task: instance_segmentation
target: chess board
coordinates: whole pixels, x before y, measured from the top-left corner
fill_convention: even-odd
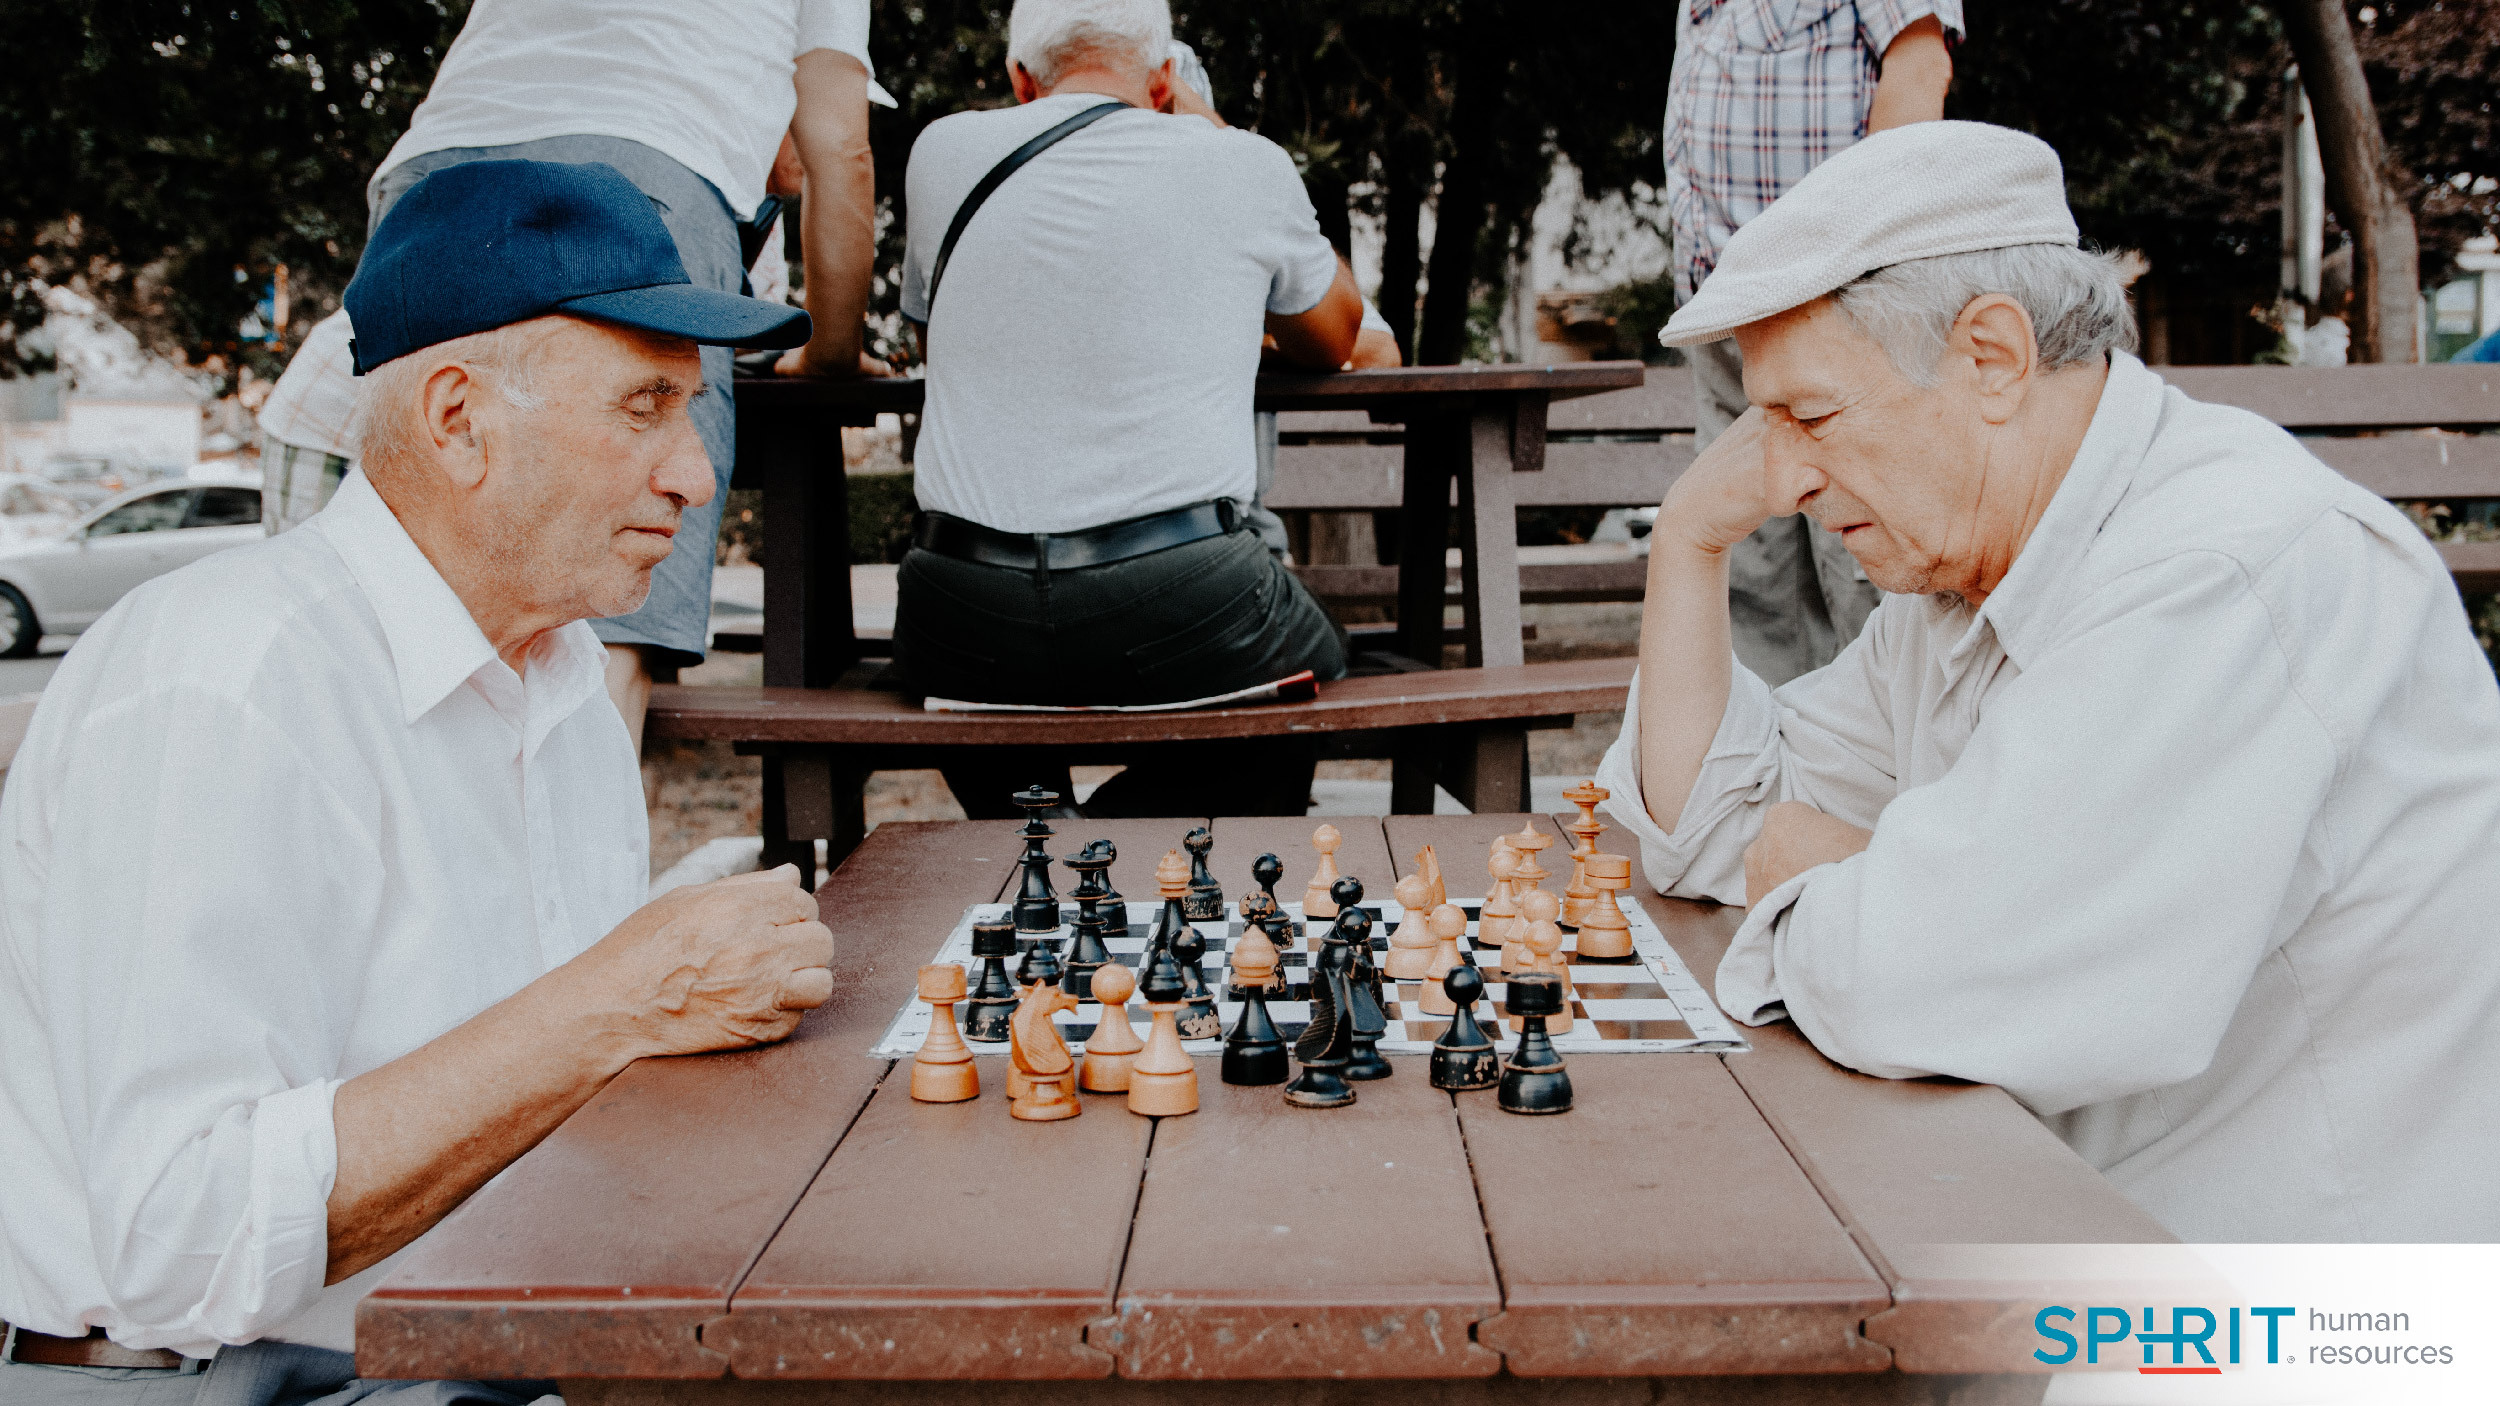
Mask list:
[[[1551,1036],[1563,1054],[1745,1051],[1749,1046],[1640,908],[1624,904],[1635,950],[1631,958],[1603,961],[1575,956],[1576,932],[1565,927],[1563,948],[1574,993],[1571,1029]],[[1449,1021],[1421,1010],[1420,983],[1383,981],[1386,1030],[1377,1047],[1386,1054],[1426,1054]],[[1500,946],[1478,947],[1479,903],[1460,902],[1469,922],[1460,949],[1470,963],[1487,969],[1486,992],[1475,1013],[1503,1051],[1515,1048],[1517,1037],[1499,1018],[1506,987],[1492,970],[1500,966]],[[1209,945],[1202,969],[1229,1031],[1241,1008],[1226,989],[1227,954],[1243,929],[1237,905],[1227,902],[1225,920],[1193,923]],[[1267,998],[1271,1018],[1288,1042],[1300,1033],[1309,1017],[1307,974],[1313,955],[1300,940],[1281,954],[1289,994]],[[911,1058],[927,1035],[934,1008],[915,997],[899,1011],[870,1054],[879,1058]],[[930,962],[955,963],[978,975],[970,944],[974,922],[1010,916],[1009,904],[980,904],[970,908]],[[1142,958],[1160,902],[1130,902],[1127,934],[1105,939],[1114,960],[1135,970]],[[1374,964],[1383,964],[1401,908],[1394,903],[1365,902],[1373,915]],[[1072,1049],[1092,1032],[1101,1008],[1090,1001],[1054,1017]],[[1073,933],[1074,908],[1067,907],[1055,941],[1064,959]],[[1152,1015],[1134,998],[1128,1005],[1132,1024],[1142,1037]],[[1183,1042],[1193,1054],[1220,1054],[1221,1038]],[[1009,1046],[1002,1042],[970,1044],[976,1054],[1004,1056]],[[1281,905],[1301,927],[1301,904]],[[1020,953],[1042,938],[1019,938]]]

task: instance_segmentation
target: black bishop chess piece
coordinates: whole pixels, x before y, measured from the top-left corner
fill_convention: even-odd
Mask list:
[[[1178,1032],[1184,1040],[1221,1038],[1223,1032],[1213,993],[1205,978],[1202,962],[1207,951],[1206,938],[1193,926],[1184,925],[1168,946],[1170,955],[1180,968],[1186,993],[1183,1008],[1176,1018]]]
[[[963,1007],[965,1011],[965,1039],[992,1044],[1009,1040],[1009,1023],[1021,999],[1017,989],[1006,973],[1005,959],[1016,956],[1018,946],[1012,920],[1001,918],[974,922],[972,938],[972,956],[981,964]]]
[[[1505,1005],[1509,1014],[1521,1017],[1522,1025],[1518,1046],[1502,1068],[1497,1097],[1499,1106],[1505,1112],[1536,1115],[1564,1113],[1572,1108],[1572,1088],[1564,1061],[1552,1046],[1545,1020],[1563,1010],[1562,980],[1552,973],[1525,972],[1507,976]]]
[[[1100,895],[1105,886],[1104,875],[1111,861],[1099,852],[1096,845],[1088,845],[1076,855],[1065,857],[1062,862],[1080,877],[1070,896],[1078,900],[1079,914],[1074,926],[1074,936],[1067,959],[1067,974],[1061,989],[1082,1001],[1092,999],[1091,984],[1093,974],[1112,959],[1104,941],[1106,928],[1099,910]]]
[[[1019,862],[1022,870],[1021,887],[1012,911],[1018,933],[1030,936],[1054,932],[1061,927],[1061,914],[1050,876],[1051,858],[1044,843],[1056,833],[1043,821],[1043,813],[1059,803],[1059,794],[1036,783],[1013,795],[1012,801],[1027,812],[1027,824],[1018,832],[1027,847]]]
[[[1475,966],[1464,964],[1455,967],[1443,978],[1442,987],[1455,1008],[1448,1027],[1436,1041],[1430,1056],[1430,1081],[1433,1087],[1449,1091],[1471,1091],[1495,1088],[1501,1079],[1501,1068],[1494,1042],[1474,1016],[1474,1005],[1484,992],[1483,978]]]
[[[1184,915],[1193,922],[1211,922],[1223,919],[1224,901],[1222,890],[1212,876],[1208,867],[1208,856],[1212,846],[1211,830],[1202,826],[1189,831],[1182,842],[1190,857],[1189,890],[1184,902]]]
[[[1309,978],[1309,1021],[1294,1044],[1294,1054],[1301,1064],[1301,1072],[1284,1091],[1285,1102],[1294,1107],[1321,1109],[1341,1107],[1355,1103],[1358,1093],[1346,1077],[1352,1054],[1350,952],[1342,942],[1330,941],[1316,954]]]
[[[1377,1051],[1377,1043],[1386,1031],[1386,1019],[1377,969],[1370,961],[1372,916],[1367,908],[1343,905],[1328,943],[1345,951],[1349,980],[1349,1019],[1352,1047],[1346,1077],[1359,1082],[1389,1078],[1395,1072],[1389,1061]]]

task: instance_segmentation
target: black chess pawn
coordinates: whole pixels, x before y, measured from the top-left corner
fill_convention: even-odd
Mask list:
[[[1372,919],[1369,910],[1355,905],[1342,909],[1328,945],[1344,950],[1347,968],[1352,1049],[1346,1077],[1358,1081],[1385,1079],[1394,1073],[1392,1065],[1376,1048],[1387,1029],[1377,970],[1369,961]]]
[[[1110,839],[1095,839],[1084,848],[1088,856],[1098,854],[1103,866],[1100,880],[1102,891],[1098,900],[1098,911],[1102,915],[1105,937],[1124,938],[1128,935],[1131,920],[1127,902],[1112,883],[1109,869],[1117,860],[1117,847]]]
[[[971,953],[980,965],[974,982],[962,1005],[965,1012],[965,1039],[989,1043],[1009,1040],[1009,1024],[1020,999],[1016,986],[1008,977],[1004,962],[1017,954],[1017,942],[1012,921],[1004,918],[974,922]]]
[[[1059,956],[1057,938],[1030,939],[1015,975],[1020,984],[1028,988],[1036,983],[1059,984],[1066,973]]]
[[[1564,1010],[1561,979],[1551,973],[1519,973],[1507,978],[1505,1004],[1509,1013],[1521,1017],[1522,1027],[1518,1046],[1503,1066],[1497,1098],[1502,1111],[1524,1114],[1554,1114],[1568,1111],[1573,1104],[1569,1075],[1546,1030],[1546,1018]]]
[[[1434,1088],[1453,1091],[1493,1089],[1501,1079],[1501,1068],[1494,1042],[1475,1018],[1474,1003],[1483,995],[1484,979],[1474,966],[1463,964],[1453,968],[1443,979],[1443,989],[1456,1008],[1448,1027],[1435,1043],[1430,1058],[1430,1082]]]
[[[1273,852],[1260,855],[1251,868],[1252,877],[1260,886],[1265,896],[1266,906],[1271,913],[1283,917],[1284,929],[1281,936],[1277,936],[1275,929],[1270,929],[1271,936],[1276,936],[1280,952],[1289,950],[1293,942],[1299,938],[1300,932],[1289,916],[1285,915],[1275,892],[1276,885],[1284,876],[1284,867],[1282,862]]]
[[[1212,991],[1205,979],[1202,963],[1206,952],[1206,938],[1194,927],[1185,925],[1169,945],[1169,955],[1179,965],[1186,990],[1184,1009],[1177,1015],[1176,1024],[1181,1037],[1186,1040],[1219,1038],[1223,1032]]]
[[[1092,1000],[1091,981],[1094,973],[1112,958],[1104,942],[1105,928],[1098,906],[1107,862],[1090,847],[1062,860],[1080,879],[1070,895],[1078,901],[1079,909],[1062,989],[1080,1000]]]
[[[1057,931],[1062,925],[1059,905],[1050,878],[1051,859],[1044,844],[1055,832],[1043,821],[1043,813],[1058,804],[1060,796],[1036,783],[1011,797],[1014,803],[1025,810],[1029,819],[1019,833],[1027,848],[1019,861],[1022,870],[1021,887],[1013,908],[1017,932],[1030,936]]]
[[[1212,846],[1211,830],[1202,826],[1188,831],[1182,845],[1189,855],[1191,872],[1188,894],[1184,902],[1184,915],[1193,922],[1209,922],[1223,919],[1224,895],[1208,869],[1208,855]]]
[[[1351,1062],[1352,1042],[1350,983],[1348,979],[1348,952],[1342,943],[1330,942],[1317,955],[1310,977],[1309,1021],[1295,1043],[1294,1052],[1302,1071],[1283,1092],[1288,1105],[1305,1108],[1333,1108],[1354,1104],[1358,1093],[1345,1076]]]

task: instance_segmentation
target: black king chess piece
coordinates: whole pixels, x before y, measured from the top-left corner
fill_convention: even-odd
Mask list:
[[[1131,921],[1128,906],[1124,898],[1116,889],[1110,877],[1110,867],[1117,859],[1116,845],[1110,839],[1096,839],[1085,846],[1088,853],[1099,852],[1103,865],[1098,908],[1103,920],[1104,935],[1108,938],[1124,938],[1128,936]]]
[[[1004,960],[1017,955],[1017,943],[1012,920],[1001,918],[974,922],[971,954],[981,965],[965,1002],[965,1039],[990,1043],[1009,1040],[1009,1024],[1021,997],[1006,973]]]
[[[1275,892],[1276,884],[1283,878],[1284,868],[1280,859],[1271,852],[1259,856],[1252,866],[1251,875],[1263,891],[1266,909],[1271,916],[1284,918],[1284,928],[1281,936],[1273,926],[1269,928],[1270,935],[1276,938],[1280,952],[1289,950],[1298,935],[1289,918],[1284,915]]]
[[[1025,810],[1029,819],[1019,833],[1027,848],[1019,861],[1022,870],[1021,889],[1012,909],[1017,931],[1027,937],[1058,931],[1062,918],[1049,873],[1052,860],[1044,844],[1055,832],[1042,820],[1043,812],[1058,804],[1060,796],[1037,783],[1011,796],[1014,803]]]
[[[1573,1091],[1563,1059],[1555,1052],[1546,1028],[1546,1018],[1563,1010],[1561,979],[1552,973],[1520,973],[1507,978],[1505,1005],[1509,1013],[1521,1017],[1522,1029],[1517,1048],[1503,1066],[1497,1098],[1502,1111],[1524,1114],[1554,1114],[1570,1111]]]
[[[1430,1056],[1430,1083],[1436,1088],[1454,1092],[1495,1088],[1502,1076],[1494,1042],[1475,1018],[1474,1005],[1484,991],[1483,978],[1475,966],[1463,964],[1452,969],[1443,980],[1444,991],[1456,1008],[1448,1027],[1436,1041]]]
[[[1212,846],[1211,830],[1202,826],[1189,831],[1183,840],[1183,846],[1190,857],[1191,874],[1188,893],[1184,903],[1184,915],[1193,922],[1211,922],[1223,919],[1224,900],[1222,890],[1208,870],[1208,855]]]
[[[1184,925],[1168,946],[1169,954],[1180,967],[1186,992],[1184,1009],[1177,1014],[1176,1025],[1179,1035],[1185,1040],[1221,1038],[1223,1032],[1211,989],[1205,979],[1202,963],[1207,950],[1205,937],[1194,926]]]
[[[1345,949],[1349,971],[1349,1019],[1352,1047],[1346,1077],[1358,1081],[1385,1079],[1394,1073],[1392,1065],[1377,1051],[1377,1043],[1387,1030],[1378,972],[1370,960],[1372,916],[1368,909],[1350,905],[1342,908],[1328,943]]]
[[[1104,942],[1106,928],[1099,910],[1100,895],[1105,887],[1104,876],[1111,861],[1102,856],[1095,845],[1088,845],[1076,855],[1066,857],[1061,861],[1080,877],[1070,896],[1078,900],[1079,912],[1066,964],[1068,971],[1061,989],[1080,1000],[1092,1000],[1091,983],[1094,973],[1112,958]]]
[[[1358,1093],[1345,1077],[1352,1053],[1350,951],[1342,942],[1330,941],[1316,954],[1309,980],[1309,1021],[1295,1042],[1294,1051],[1302,1070],[1284,1092],[1286,1103],[1303,1108],[1337,1108],[1355,1103]]]

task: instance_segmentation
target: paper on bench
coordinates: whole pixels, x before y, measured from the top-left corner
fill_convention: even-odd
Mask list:
[[[934,712],[983,712],[1084,713],[1088,712],[1151,713],[1186,710],[1243,702],[1306,702],[1316,697],[1316,678],[1311,670],[1303,670],[1282,679],[1222,694],[1189,700],[1141,705],[1051,705],[979,702],[931,697],[924,699],[924,710]]]

